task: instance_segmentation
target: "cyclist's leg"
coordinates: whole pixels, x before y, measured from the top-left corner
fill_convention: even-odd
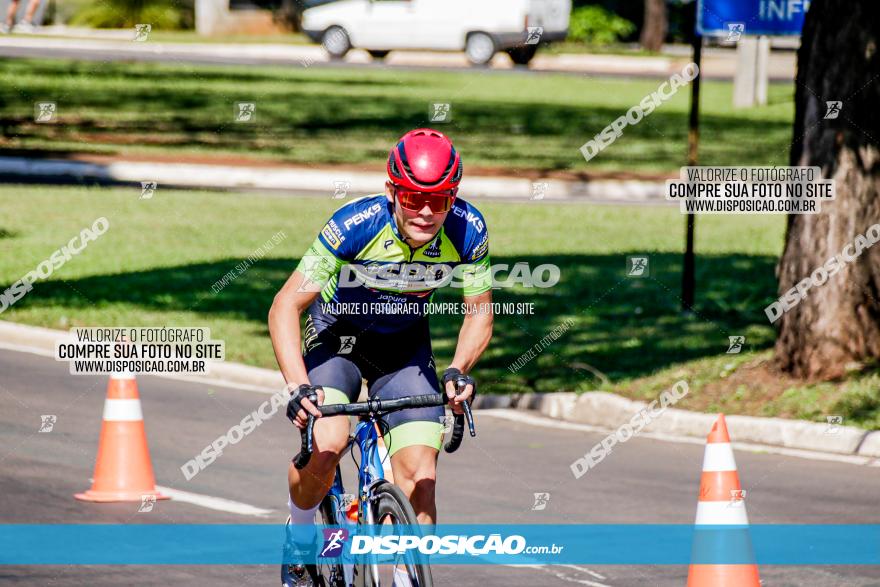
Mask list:
[[[288,475],[293,518],[297,508],[315,510],[332,485],[336,467],[346,446],[350,430],[349,418],[345,417],[317,418],[313,431],[313,453],[307,467],[298,471],[291,462]],[[337,355],[334,351],[339,347],[338,337],[324,329],[306,352],[304,359],[311,384],[324,387],[324,405],[352,402],[360,392],[362,379],[360,369],[349,357]]]
[[[384,439],[390,455],[395,484],[409,497],[420,523],[435,523],[436,517],[435,492],[437,458],[442,439],[444,408],[439,407],[414,408],[392,413],[384,418],[390,428]],[[416,352],[402,368],[376,379],[371,386],[370,396],[383,399],[437,393],[439,388],[429,340],[426,335],[422,340],[416,341]]]
[[[346,445],[350,429],[349,419],[343,417],[321,418],[316,420],[313,431],[313,453],[307,466],[300,471],[291,463],[289,467],[288,478],[291,499],[294,505],[303,509],[315,509],[320,503],[333,483],[336,466]],[[326,386],[324,405],[349,402],[343,400],[347,397],[337,388]]]
[[[317,418],[313,430],[313,454],[307,466],[300,471],[291,463],[288,470],[290,523],[287,529],[285,548],[285,560],[292,564],[282,565],[282,584],[288,587],[301,584],[299,580],[307,570],[304,566],[317,552],[317,533],[314,524],[315,513],[333,482],[336,467],[347,442],[350,424],[347,417]],[[347,403],[360,392],[362,375],[356,365],[346,358],[334,355],[326,344],[313,344],[304,357],[311,384],[323,386],[324,392],[324,404]]]

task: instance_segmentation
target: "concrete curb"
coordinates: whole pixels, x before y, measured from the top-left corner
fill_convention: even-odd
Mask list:
[[[880,431],[869,431],[849,426],[830,427],[826,424],[805,421],[735,415],[728,415],[726,419],[731,436],[738,442],[776,446],[786,448],[856,456],[880,458]],[[610,429],[614,429],[630,421],[633,416],[648,406],[646,402],[634,401],[611,393],[595,391],[580,394],[568,393],[528,394],[501,396],[478,396],[474,405],[482,409],[499,408],[535,410],[548,417]],[[647,432],[677,436],[705,438],[717,415],[669,408],[663,415],[643,428]]]
[[[0,175],[47,179],[68,178],[78,183],[86,181],[140,185],[141,181],[156,181],[160,190],[164,186],[227,189],[257,189],[320,192],[332,197],[336,192],[337,181],[345,184],[347,198],[376,193],[385,184],[386,174],[342,169],[335,171],[305,167],[262,167],[154,162],[114,162],[105,164],[57,159],[33,159],[21,157],[0,157]],[[613,202],[647,202],[675,205],[664,198],[665,182],[637,180],[598,180],[589,182],[542,179],[540,183],[545,184],[541,200],[555,201],[586,200]],[[533,181],[525,178],[471,176],[462,180],[462,193],[470,197],[496,198],[529,200],[533,198]]]
[[[760,444],[802,450],[866,457],[880,458],[880,431],[869,431],[849,426],[838,426],[833,432],[827,424],[785,419],[731,415],[726,418],[731,435],[737,442]],[[647,402],[635,401],[610,393],[597,391],[578,394],[568,392],[512,394],[504,396],[481,395],[476,398],[474,406],[480,409],[502,408],[520,410],[535,410],[547,417],[609,429],[614,429],[630,421],[634,415],[648,406]],[[186,377],[193,380],[217,380],[243,385],[272,394],[285,386],[279,371],[232,363],[214,363],[207,375]],[[705,438],[717,415],[670,408],[643,429],[647,432],[670,435]],[[53,352],[55,341],[69,333],[64,331],[0,321],[0,341],[38,350]]]

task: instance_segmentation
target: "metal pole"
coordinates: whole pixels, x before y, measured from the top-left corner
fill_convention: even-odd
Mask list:
[[[682,310],[686,312],[691,311],[694,303],[695,289],[694,246],[695,214],[686,214],[686,243],[683,261],[682,286]],[[699,100],[702,72],[701,70],[691,85],[691,99],[689,119],[687,165],[692,166],[697,165],[698,157],[699,127]],[[693,62],[701,69],[702,37],[695,32],[693,43]]]

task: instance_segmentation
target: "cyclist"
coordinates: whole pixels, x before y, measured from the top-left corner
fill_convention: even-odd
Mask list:
[[[452,400],[452,410],[458,414],[474,392],[474,381],[468,374],[489,343],[492,334],[491,285],[487,227],[479,210],[456,195],[463,170],[460,156],[446,136],[432,129],[416,129],[405,134],[390,151],[384,193],[352,200],[333,214],[274,300],[269,315],[269,329],[278,364],[292,394],[297,427],[304,428],[308,412],[319,418],[320,414],[308,397],[314,393],[318,405],[355,402],[365,378],[370,396],[383,399],[440,392],[432,351],[426,307],[444,272],[454,268],[452,285],[461,286],[466,309],[453,360],[442,376],[443,390]],[[420,523],[433,524],[436,520],[435,493],[436,466],[443,430],[443,407],[409,409],[387,415],[388,430],[384,436],[396,485],[408,496]],[[291,464],[288,473],[291,528],[313,529],[314,514],[331,485],[351,428],[347,418],[317,419],[314,426],[314,454],[301,472]],[[300,330],[300,315],[307,311],[304,331]],[[455,393],[458,381],[467,383],[460,393]]]

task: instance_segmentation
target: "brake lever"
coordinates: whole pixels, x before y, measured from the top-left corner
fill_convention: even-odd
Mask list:
[[[475,437],[476,433],[473,418],[469,401],[465,401],[462,405],[468,426],[470,436]],[[456,381],[456,387],[459,392],[464,390],[467,386],[467,382],[461,379]],[[474,392],[475,390],[475,383],[474,385]]]
[[[474,422],[469,402],[466,401],[462,404],[468,426],[470,436],[473,437],[476,435]]]
[[[308,413],[306,430],[307,442],[307,446],[309,454],[311,454],[313,450],[313,430],[316,417]]]
[[[307,423],[306,428],[301,431],[301,437],[302,443],[300,452],[296,457],[294,462],[296,469],[300,470],[306,467],[311,458],[313,449],[313,430],[315,418],[312,414],[307,413]]]

